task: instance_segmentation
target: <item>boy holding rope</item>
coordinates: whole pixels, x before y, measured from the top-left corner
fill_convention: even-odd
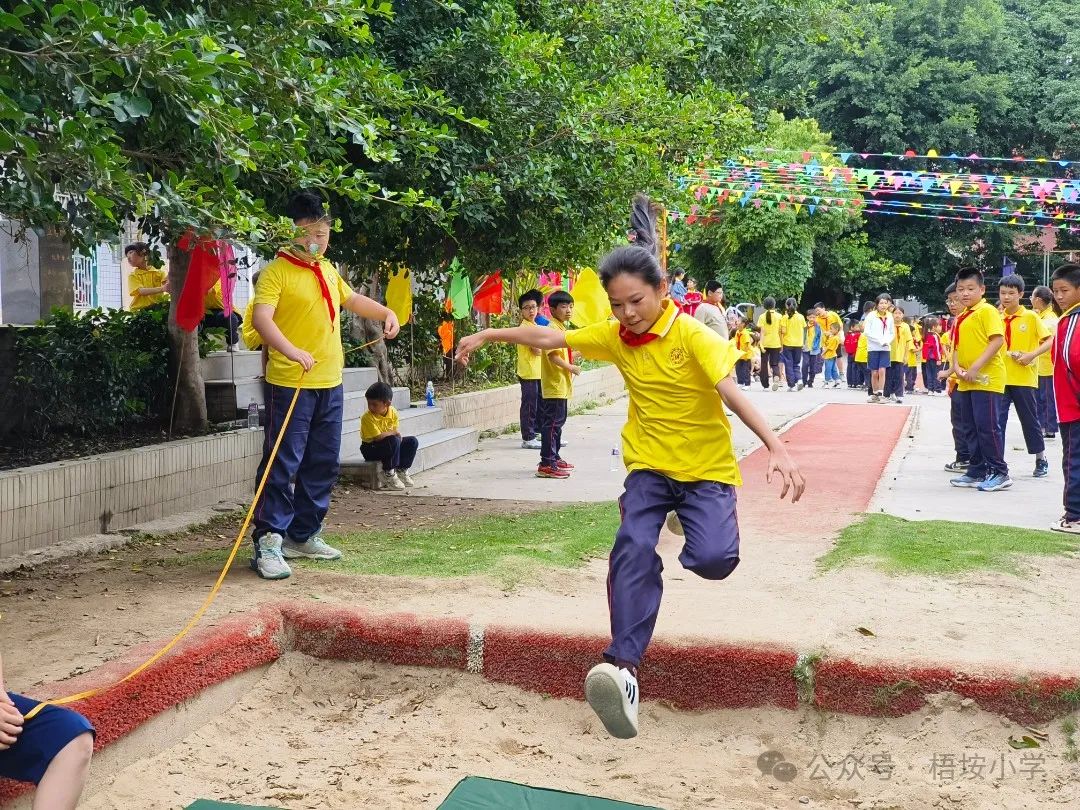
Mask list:
[[[264,579],[284,579],[292,574],[285,558],[338,559],[342,552],[328,545],[319,535],[338,473],[343,403],[342,374],[344,363],[339,315],[342,308],[365,318],[384,321],[384,338],[394,338],[400,329],[396,315],[386,307],[353,291],[324,255],[330,241],[331,216],[321,196],[306,190],[291,197],[285,212],[302,232],[293,245],[283,249],[261,272],[255,295],[253,324],[270,352],[265,375],[266,425],[263,458],[256,478],[260,481],[278,433],[285,433],[255,513],[253,569]],[[295,410],[286,425],[285,416],[298,388]]]

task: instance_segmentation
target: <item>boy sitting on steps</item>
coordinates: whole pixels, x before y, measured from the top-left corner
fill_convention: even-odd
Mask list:
[[[418,448],[418,439],[412,436],[401,437],[398,413],[392,404],[393,392],[388,384],[379,382],[370,386],[366,392],[368,409],[361,418],[360,428],[361,436],[361,453],[366,461],[381,462],[382,468],[379,473],[379,484],[381,489],[403,490],[415,485],[408,472],[414,461]]]

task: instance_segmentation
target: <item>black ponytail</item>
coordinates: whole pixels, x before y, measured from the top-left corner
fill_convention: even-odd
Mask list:
[[[624,273],[633,275],[657,289],[663,284],[664,276],[658,257],[659,249],[656,224],[657,211],[647,196],[639,193],[634,198],[630,220],[631,228],[629,234],[633,244],[616,248],[601,259],[598,270],[602,285],[606,288],[614,278]]]
[[[785,303],[786,313],[789,317],[796,313],[797,302],[796,299],[792,298],[788,298]]]
[[[771,297],[764,298],[763,305],[766,310],[765,316],[767,325],[772,325],[772,312],[775,308],[776,304],[775,298]]]

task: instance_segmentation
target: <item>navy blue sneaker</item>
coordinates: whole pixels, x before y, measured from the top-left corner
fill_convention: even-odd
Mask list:
[[[1034,477],[1039,478],[1047,476],[1049,469],[1048,461],[1045,459],[1036,459],[1035,468],[1033,474]]]

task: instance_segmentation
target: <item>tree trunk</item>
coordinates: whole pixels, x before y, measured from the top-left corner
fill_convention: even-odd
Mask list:
[[[374,320],[362,318],[355,318],[361,325],[363,342],[379,341],[368,347],[381,382],[393,385],[392,370],[385,341],[381,340],[383,332],[383,323]],[[374,269],[369,280],[363,283],[360,293],[378,301],[379,293],[379,281],[378,270]]]
[[[191,254],[181,250],[175,244],[170,244],[168,252],[170,296],[169,331],[170,353],[170,375],[176,386],[172,400],[174,404],[170,434],[197,435],[207,433],[208,423],[204,381],[201,375],[198,346],[198,332],[185,332],[176,324],[176,307],[187,276]]]

